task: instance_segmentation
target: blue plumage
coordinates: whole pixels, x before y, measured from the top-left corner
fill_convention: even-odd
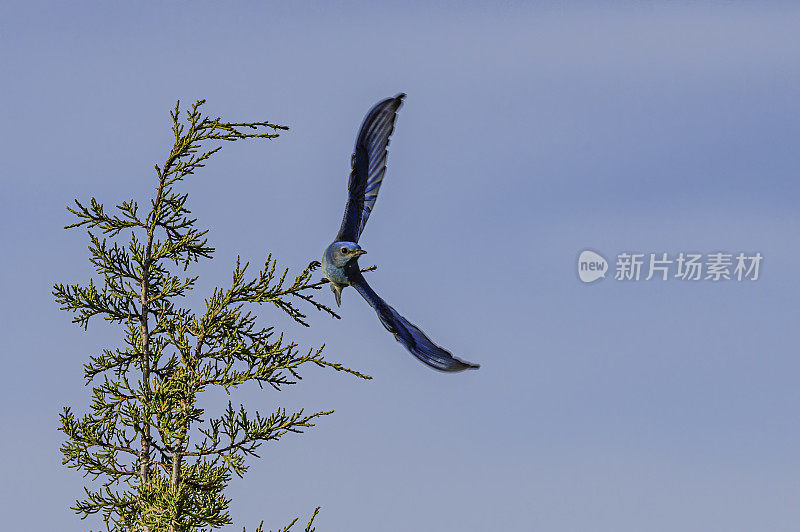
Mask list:
[[[402,104],[405,94],[401,93],[394,97],[381,101],[372,108],[365,118],[358,135],[351,161],[351,171],[348,187],[348,199],[341,227],[335,241],[359,242],[358,241],[376,200],[386,169],[387,150],[390,136],[393,131],[396,113]]]
[[[393,131],[397,110],[403,104],[404,93],[377,103],[367,114],[359,132],[351,162],[352,167],[348,187],[348,199],[341,227],[334,242],[325,250],[322,262],[323,273],[330,282],[337,304],[341,305],[341,292],[347,286],[353,286],[374,309],[385,328],[416,357],[429,366],[441,371],[452,372],[476,368],[480,366],[456,359],[451,353],[432,342],[422,331],[403,317],[375,293],[361,274],[357,259],[366,252],[357,244],[375,202],[386,170],[389,139]]]

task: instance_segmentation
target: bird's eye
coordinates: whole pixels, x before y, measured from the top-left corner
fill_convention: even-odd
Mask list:
[[[343,254],[347,254],[348,252],[348,248],[344,247],[341,248],[341,253]]]

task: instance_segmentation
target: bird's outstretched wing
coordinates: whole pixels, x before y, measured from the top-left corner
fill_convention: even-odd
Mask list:
[[[479,365],[462,361],[454,357],[451,353],[435,344],[418,328],[402,316],[376,294],[368,284],[359,270],[355,267],[355,272],[347,272],[350,283],[375,310],[381,322],[388,331],[416,357],[425,364],[438,370],[448,372],[455,372],[467,369],[477,369]]]
[[[341,227],[335,241],[357,242],[361,234],[376,200],[386,169],[387,149],[390,136],[393,130],[397,111],[402,104],[405,94],[401,93],[394,97],[383,100],[374,106],[367,115],[358,134],[351,162],[351,171],[348,187],[349,195]]]

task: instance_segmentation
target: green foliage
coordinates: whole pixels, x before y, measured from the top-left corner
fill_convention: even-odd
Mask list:
[[[84,365],[85,382],[93,387],[89,414],[78,415],[66,407],[60,417],[66,440],[61,449],[65,464],[102,483],[96,490],[85,488],[85,497],[72,508],[83,518],[100,513],[109,531],[145,530],[150,532],[207,530],[232,523],[224,491],[233,474],[242,477],[249,468],[245,461],[264,443],[312,427],[315,419],[332,412],[288,412],[280,407],[267,416],[230,403],[219,418],[208,418],[197,403],[198,395],[214,386],[229,392],[250,381],[279,390],[298,381],[300,368],[309,364],[370,378],[323,357],[321,348],[303,349],[270,327],[259,327],[248,305],[270,303],[302,325],[308,326],[307,317],[297,304],[309,304],[312,308],[338,318],[332,309],[312,298],[324,281],[312,282],[310,267],[290,279],[288,270],[280,270],[271,254],[253,278],[246,278],[248,266],[237,261],[229,288],[215,288],[199,314],[176,305],[177,300],[193,289],[198,278],[185,273],[192,262],[211,257],[214,251],[186,207],[188,196],[174,187],[201,167],[222,145],[206,149],[208,142],[275,138],[286,127],[266,122],[232,123],[202,115],[200,100],[188,110],[185,124],[180,120],[179,101],[172,112],[174,144],[163,166],[155,166],[157,184],[145,213],[134,200],[123,202],[110,214],[93,197],[87,206],[77,201],[68,209],[78,220],[67,227],[86,227],[89,237],[90,260],[103,283],[97,287],[92,279],[86,286],[55,284],[53,294],[63,310],[74,313],[74,322],[86,329],[91,318],[98,316],[124,329],[124,347],[103,350]],[[310,532],[318,507],[305,530]],[[120,243],[120,239],[130,231],[130,239]],[[282,530],[289,531],[297,519]]]

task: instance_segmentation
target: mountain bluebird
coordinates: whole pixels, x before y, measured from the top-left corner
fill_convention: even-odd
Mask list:
[[[359,246],[358,241],[373,207],[386,170],[387,149],[398,109],[403,104],[404,93],[377,103],[369,112],[359,131],[351,161],[351,171],[348,188],[349,195],[341,227],[335,241],[323,252],[322,269],[336,298],[337,305],[341,305],[341,292],[347,286],[353,286],[374,309],[384,327],[420,361],[438,370],[449,372],[455,372],[480,366],[454,358],[451,353],[435,344],[418,328],[407,320],[376,294],[363,277],[358,264],[358,258],[366,252]]]

